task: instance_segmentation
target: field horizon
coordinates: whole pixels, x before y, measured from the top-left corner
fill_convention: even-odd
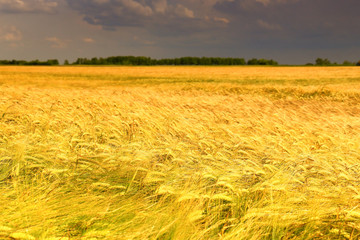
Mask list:
[[[91,66],[23,67],[0,66],[0,239],[227,239],[360,239],[360,67],[276,66],[156,66],[142,67]]]

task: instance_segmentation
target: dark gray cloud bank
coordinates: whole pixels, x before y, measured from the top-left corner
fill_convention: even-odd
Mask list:
[[[18,56],[21,51],[28,57],[36,50],[41,52],[45,42],[49,48],[48,57],[67,58],[80,56],[136,55],[144,55],[154,57],[203,56],[257,57],[274,58],[282,63],[299,64],[312,61],[317,57],[324,57],[340,62],[346,59],[354,61],[360,59],[360,0],[184,0],[180,1],[170,0],[0,0],[0,20],[3,24],[0,28],[0,47],[7,56]],[[38,56],[45,57],[47,52],[43,50]],[[43,25],[39,28],[42,22],[49,22],[48,26]]]

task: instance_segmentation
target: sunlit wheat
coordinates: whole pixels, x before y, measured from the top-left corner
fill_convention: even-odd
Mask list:
[[[360,68],[351,67],[85,67],[0,67],[0,239],[257,239],[360,239],[360,88]]]

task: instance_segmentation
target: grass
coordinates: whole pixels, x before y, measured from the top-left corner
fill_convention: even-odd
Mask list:
[[[351,67],[100,67],[0,67],[0,239],[272,239],[360,239],[360,164],[360,105],[360,68]]]

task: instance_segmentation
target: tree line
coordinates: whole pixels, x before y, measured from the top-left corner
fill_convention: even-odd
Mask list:
[[[72,64],[75,65],[138,65],[142,66],[159,65],[279,65],[276,61],[272,60],[262,59],[252,59],[247,61],[243,58],[231,58],[209,57],[186,57],[174,58],[154,59],[147,57],[121,56],[112,56],[114,57],[102,58],[93,58],[89,59],[87,58],[79,58]]]
[[[360,66],[360,60],[357,62],[351,62],[347,60],[340,64],[336,62],[331,62],[329,59],[325,58],[318,58],[315,60],[315,64],[309,63],[305,65],[309,65],[324,66]]]
[[[110,57],[104,58],[99,58],[95,57],[90,59],[88,58],[79,58],[71,64],[68,60],[64,60],[64,65],[127,65],[142,66],[165,65],[232,65],[279,65],[275,60],[259,59],[254,58],[247,61],[243,58],[232,58],[210,57],[186,57],[174,58],[154,59],[149,57],[137,56],[114,56]],[[20,66],[35,65],[54,66],[59,65],[59,61],[56,59],[49,59],[51,60],[43,61],[35,60],[31,61],[19,60],[0,60],[0,65],[16,65]]]
[[[46,61],[32,60],[33,61],[18,60],[0,60],[0,65],[10,65],[27,66],[37,66],[35,65],[44,66],[54,66],[59,65],[59,61],[56,59],[50,59]]]
[[[278,65],[278,62],[274,60],[252,58],[247,61],[243,58],[232,58],[210,57],[186,57],[174,58],[154,59],[149,57],[137,56],[111,56],[113,57],[101,58],[94,57],[90,59],[88,58],[79,58],[71,64],[68,60],[64,60],[64,65],[128,65],[141,66],[164,65],[223,65],[221,66],[230,65],[269,65],[274,66]],[[32,60],[33,61],[18,60],[0,60],[0,65],[34,66],[38,65],[47,66],[55,66],[60,65],[58,59],[50,59],[46,61]],[[332,62],[326,58],[317,58],[314,63],[308,63],[305,65],[326,66],[360,66],[360,61],[356,62],[351,62],[346,60],[341,64],[334,62]]]

